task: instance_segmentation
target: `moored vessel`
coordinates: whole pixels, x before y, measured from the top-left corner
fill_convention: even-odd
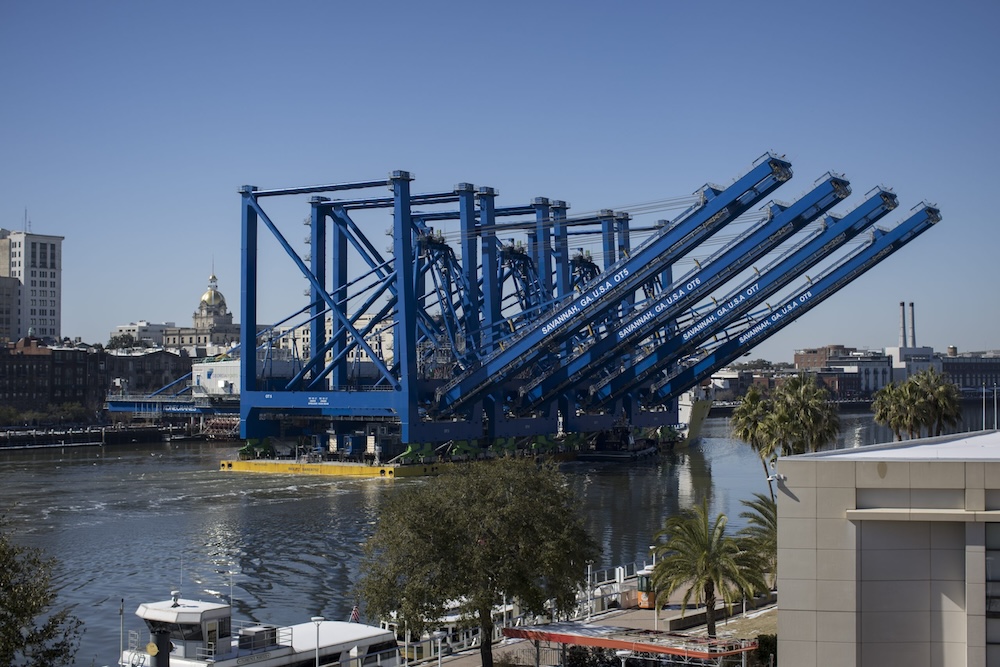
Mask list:
[[[123,651],[119,664],[123,667],[233,667],[240,665],[254,665],[260,667],[303,667],[315,665],[350,667],[369,665],[396,667],[400,664],[397,643],[392,632],[376,627],[354,622],[331,621],[318,617],[296,625],[282,626],[232,621],[230,604],[182,599],[178,591],[172,591],[170,600],[141,604],[136,613],[146,624],[146,632],[130,631],[128,647]]]

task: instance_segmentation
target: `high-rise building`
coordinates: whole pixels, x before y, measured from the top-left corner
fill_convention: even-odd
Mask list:
[[[18,279],[20,286],[20,293],[16,303],[12,305],[10,330],[12,339],[19,339],[31,335],[45,339],[59,340],[61,336],[61,312],[62,236],[42,235],[24,231],[11,231],[0,228],[0,276]]]

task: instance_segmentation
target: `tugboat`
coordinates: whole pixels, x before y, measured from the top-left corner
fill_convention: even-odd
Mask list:
[[[230,604],[181,599],[179,591],[172,591],[170,600],[141,604],[135,613],[145,622],[149,635],[130,630],[128,648],[123,651],[119,665],[124,667],[232,667],[251,665],[258,667],[310,667],[314,665],[348,667],[375,665],[397,667],[400,663],[396,639],[391,631],[355,622],[329,621],[317,616],[304,623],[284,627],[248,622],[232,622]]]

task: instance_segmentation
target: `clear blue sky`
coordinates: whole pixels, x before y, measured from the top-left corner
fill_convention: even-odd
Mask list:
[[[943,222],[756,350],[751,356],[790,361],[793,348],[837,343],[876,348],[898,342],[898,301],[916,302],[918,344],[967,350],[1000,348],[997,284],[1000,81],[1000,3],[983,1],[923,2],[533,2],[22,2],[0,3],[0,227],[22,229],[26,207],[33,232],[64,235],[63,334],[103,343],[114,326],[141,319],[189,324],[214,262],[221,289],[239,318],[239,185],[270,187],[380,178],[396,168],[413,171],[415,192],[447,190],[460,181],[499,188],[501,205],[523,204],[536,195],[568,200],[576,213],[689,194],[707,182],[727,184],[767,150],[786,155],[796,174],[775,196],[795,200],[828,170],[842,173],[853,183],[853,204],[875,185],[890,185],[900,197],[900,209],[882,224],[890,227],[924,199],[940,205]],[[299,299],[305,282],[287,264],[275,269],[274,286]],[[299,243],[307,228],[294,227],[288,237]],[[308,213],[303,205],[291,216],[298,222]]]

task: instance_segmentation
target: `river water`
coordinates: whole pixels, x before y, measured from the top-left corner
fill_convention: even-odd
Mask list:
[[[405,485],[435,483],[432,478],[395,480],[297,477],[218,472],[218,461],[235,455],[235,443],[177,442],[0,452],[0,510],[11,522],[17,542],[39,548],[56,560],[60,605],[73,605],[73,613],[86,623],[77,665],[99,667],[116,663],[120,632],[119,606],[124,598],[125,631],[141,627],[133,612],[140,603],[166,599],[173,588],[192,598],[233,600],[236,617],[280,624],[298,623],[313,615],[346,620],[355,601],[352,592],[363,542],[372,530],[381,503],[388,493]],[[762,466],[748,446],[730,438],[727,417],[711,417],[705,422],[701,444],[638,463],[570,463],[562,466],[578,493],[588,528],[603,547],[601,568],[648,560],[653,537],[667,517],[707,498],[711,513],[726,512],[733,531],[742,527],[740,500],[768,491]],[[891,439],[891,435],[873,424],[870,415],[842,415],[842,448]]]

